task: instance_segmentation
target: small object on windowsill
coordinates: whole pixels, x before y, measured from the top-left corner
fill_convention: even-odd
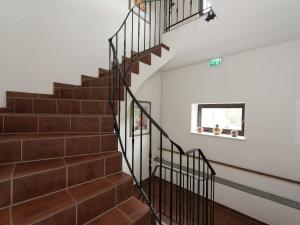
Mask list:
[[[228,139],[237,140],[246,140],[246,137],[244,136],[232,137],[231,135],[225,134],[215,135],[214,133],[208,132],[199,133],[196,131],[192,131],[191,134],[198,135],[213,137],[220,138]]]
[[[231,130],[231,132],[230,133],[232,137],[238,137],[238,131],[236,130]]]
[[[198,133],[203,133],[204,132],[204,128],[202,127],[198,127],[197,130]]]
[[[220,126],[218,125],[217,123],[215,128],[213,128],[213,133],[216,135],[221,135],[222,133],[222,129],[218,127]]]

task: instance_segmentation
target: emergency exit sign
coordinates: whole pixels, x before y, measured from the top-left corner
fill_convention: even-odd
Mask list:
[[[212,67],[218,66],[222,64],[222,59],[220,58],[216,58],[209,60],[209,66]]]

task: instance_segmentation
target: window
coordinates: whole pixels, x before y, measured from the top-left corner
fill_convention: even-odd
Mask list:
[[[245,109],[245,104],[241,103],[236,104],[198,104],[198,111],[197,126],[203,128],[204,132],[208,132],[213,133],[213,129],[218,125],[222,130],[222,134],[230,134],[232,130],[237,130],[239,136],[244,136],[244,131]]]

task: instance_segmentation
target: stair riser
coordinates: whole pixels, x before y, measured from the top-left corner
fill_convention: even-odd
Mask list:
[[[0,122],[2,122],[0,126],[2,133],[58,133],[86,133],[97,132],[108,133],[113,132],[113,121],[112,117],[108,116],[59,116],[37,115],[12,115],[14,116],[6,115],[0,116]]]
[[[20,140],[4,141],[0,141],[0,164],[8,163],[23,162],[46,159],[58,158],[81,155],[97,153],[102,153],[114,151],[118,150],[118,143],[116,135],[112,134],[113,135],[103,135],[67,137],[48,138]]]
[[[18,113],[30,113],[41,114],[45,113],[46,114],[107,114],[111,113],[111,107],[108,101],[104,100],[101,101],[97,100],[75,100],[71,99],[67,100],[63,99],[42,99],[20,98],[10,98],[10,101],[13,108],[13,112]]]
[[[57,98],[70,99],[76,99],[95,100],[109,100],[109,87],[82,87],[78,88],[55,88],[55,96],[57,96]],[[120,98],[122,101],[124,98],[124,87],[121,87]]]
[[[115,81],[116,83],[116,76],[112,76],[112,75],[110,76],[106,76],[98,78],[82,78],[82,82],[81,82],[83,87],[104,87],[111,86]],[[130,86],[131,84],[131,74],[128,74],[125,79],[128,85]]]
[[[16,204],[35,198],[55,192],[80,184],[119,172],[122,170],[122,161],[121,154],[115,154],[117,155],[100,158],[96,160],[83,162],[79,164],[69,165],[60,168],[56,168],[49,170],[20,177],[16,177],[6,181],[0,182],[0,193],[1,195],[0,208],[6,207],[12,204]],[[120,186],[119,192],[124,191],[128,186]]]

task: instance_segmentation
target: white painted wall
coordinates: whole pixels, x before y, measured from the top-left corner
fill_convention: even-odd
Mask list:
[[[1,33],[0,50],[0,107],[5,105],[4,92],[9,90],[50,93],[52,92],[52,83],[54,81],[78,84],[80,81],[80,74],[92,74],[96,75],[97,67],[108,68],[108,38],[113,35],[119,27],[124,19],[128,11],[128,6],[127,1],[91,0],[87,1],[81,0],[38,0],[40,1],[30,0],[23,1],[15,0],[0,0],[0,27]]]
[[[151,101],[151,114],[152,118],[160,124],[161,106],[161,83],[162,85],[161,77],[161,73],[157,72],[151,76],[148,80],[143,83],[135,94],[136,98],[140,101]],[[135,152],[134,157],[135,161],[134,166],[135,167],[134,171],[138,181],[140,177],[140,166],[143,168],[142,179],[148,178],[149,172],[149,135],[143,135],[142,146],[142,165],[140,165],[140,135],[135,137],[135,146],[134,150]],[[152,128],[152,148],[153,159],[158,156],[159,138],[159,134],[153,125]],[[128,147],[127,154],[130,164],[132,161],[132,146],[131,137],[128,136]],[[123,138],[123,145],[124,143],[124,117],[124,113],[121,118],[121,131]],[[128,108],[128,129],[131,129],[130,124],[130,111]],[[127,164],[126,166],[125,161],[123,161],[123,170],[128,173]],[[128,98],[128,103],[129,105],[132,99]],[[153,168],[154,170],[154,163]]]
[[[278,45],[223,57],[223,64],[216,68],[209,68],[207,62],[201,63],[164,72],[162,76],[162,112],[161,119],[162,125],[171,137],[186,150],[196,147],[201,148],[208,158],[219,161],[271,174],[293,179],[300,180],[300,165],[298,161],[300,157],[300,130],[299,126],[300,116],[299,106],[300,98],[299,78],[300,39]],[[246,122],[245,127],[246,137],[245,141],[191,134],[191,103],[225,103],[228,102],[246,102]],[[300,201],[300,187],[286,184],[281,184],[245,173],[241,173],[215,166],[217,174],[224,178],[295,200]],[[270,202],[267,209],[266,204],[247,204],[247,197],[241,199],[234,189],[227,190],[223,189],[218,189],[217,201],[272,224],[282,225],[281,221],[276,222],[276,217],[269,212],[276,208],[275,203]],[[297,217],[291,217],[291,221],[283,223],[285,224],[296,225],[294,218],[300,218],[300,213],[298,210]],[[230,199],[225,197],[230,192]],[[280,216],[285,217],[284,210]]]

